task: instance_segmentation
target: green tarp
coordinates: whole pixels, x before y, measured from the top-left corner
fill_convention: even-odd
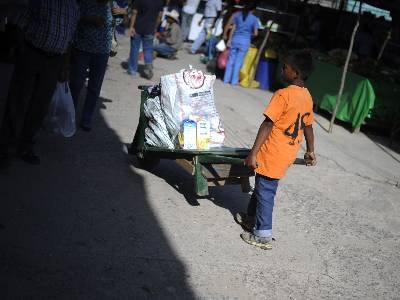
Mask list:
[[[337,119],[348,122],[352,124],[353,129],[360,128],[366,117],[369,116],[371,110],[374,106],[375,99],[375,95],[374,90],[369,80],[361,80],[358,84],[353,94],[348,92],[343,96],[336,115]],[[319,107],[330,112],[334,111],[337,101],[338,96],[329,95],[325,95]]]
[[[366,118],[372,118],[379,121],[387,123],[392,123],[400,117],[400,86],[394,83],[373,81],[352,72],[348,72],[341,103],[336,117],[342,121],[351,122],[353,129],[359,128],[364,122]],[[319,107],[330,112],[332,112],[335,107],[343,69],[334,65],[316,60],[314,71],[306,83],[313,97],[314,103]]]
[[[359,128],[365,121],[368,118],[387,124],[391,126],[400,119],[400,85],[390,82],[371,80],[352,72],[348,72],[341,102],[337,115],[338,119],[352,124],[353,129]],[[316,60],[314,70],[311,76],[306,82],[307,87],[310,91],[316,106],[332,113],[335,106],[342,76],[343,67],[339,67],[332,64]],[[277,71],[276,78],[278,86],[285,86],[281,79],[281,63]]]

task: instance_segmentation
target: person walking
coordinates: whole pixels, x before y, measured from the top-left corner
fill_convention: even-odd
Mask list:
[[[10,147],[17,142],[17,154],[24,161],[30,164],[40,164],[40,159],[33,149],[35,136],[41,127],[51,101],[57,82],[58,76],[65,62],[65,54],[73,37],[79,16],[78,6],[75,0],[30,0],[27,10],[21,14],[16,22],[21,30],[23,46],[18,49],[13,77],[11,83],[7,101],[5,114],[0,131],[0,167],[8,166],[10,162]]]
[[[128,64],[128,74],[135,76],[138,68],[138,57],[141,44],[143,47],[145,65],[144,72],[144,78],[151,79],[153,76],[153,64],[152,66],[153,58],[153,45],[154,35],[160,23],[165,3],[165,0],[154,0],[150,1],[146,0],[134,0],[132,7],[132,14],[130,28],[131,42],[131,46]]]
[[[81,19],[75,36],[71,59],[70,87],[72,96],[76,107],[78,106],[79,96],[87,77],[89,78],[85,102],[83,108],[80,126],[85,131],[90,131],[92,127],[92,121],[100,93],[111,49],[112,35],[112,16],[110,3],[106,0],[81,0],[79,4]]]
[[[258,18],[253,15],[253,12],[256,7],[256,3],[247,3],[243,10],[232,15],[231,19],[228,22],[225,27],[224,34],[224,39],[227,40],[227,47],[230,47],[228,60],[224,76],[224,83],[230,83],[234,85],[239,85],[239,76],[242,65],[247,52],[250,46],[252,34],[257,37],[259,25]],[[229,39],[227,36],[227,31],[230,26],[232,26],[229,35]]]
[[[235,215],[235,220],[247,230],[240,235],[242,239],[247,243],[266,250],[272,249],[273,210],[279,181],[284,177],[287,171],[294,161],[300,148],[304,136],[306,141],[306,151],[304,158],[307,166],[315,166],[317,162],[314,150],[314,138],[313,127],[314,117],[312,96],[303,84],[311,74],[313,67],[313,61],[311,53],[305,50],[292,51],[283,59],[282,78],[290,85],[285,88],[276,91],[272,97],[269,104],[264,111],[264,120],[260,126],[253,146],[248,156],[244,161],[245,165],[256,171],[255,183],[255,189],[248,205],[247,213],[239,213]]]
[[[190,32],[192,20],[194,15],[197,11],[200,0],[187,0],[185,5],[184,5],[182,10],[181,19],[182,37],[183,41],[187,41]]]
[[[220,0],[207,0],[206,4],[203,18],[199,21],[199,26],[204,19],[204,26],[202,30],[200,32],[198,36],[192,45],[190,51],[193,54],[197,53],[197,52],[206,39],[208,32],[213,29],[215,25],[215,21],[220,17],[222,9],[222,1]]]
[[[173,58],[178,50],[182,47],[182,38],[181,29],[178,23],[179,21],[179,13],[175,10],[166,13],[167,21],[168,25],[166,31],[162,32],[161,35],[159,44],[154,46],[154,50],[159,56],[167,58]]]

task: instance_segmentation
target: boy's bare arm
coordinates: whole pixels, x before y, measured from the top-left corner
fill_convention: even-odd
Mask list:
[[[263,145],[270,134],[273,126],[273,122],[267,116],[260,126],[256,139],[252,148],[248,156],[244,161],[245,165],[255,169],[258,167],[258,162],[257,164],[256,158],[257,154],[262,146]]]
[[[314,153],[314,136],[312,124],[304,128],[304,134],[306,142],[306,145],[307,149],[305,154],[304,157],[307,166],[312,166],[316,165],[316,157]]]

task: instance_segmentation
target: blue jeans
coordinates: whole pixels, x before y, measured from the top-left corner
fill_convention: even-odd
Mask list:
[[[159,55],[164,57],[168,57],[176,53],[176,50],[169,45],[165,43],[161,43],[157,45],[155,45],[153,50],[159,54]]]
[[[277,179],[273,179],[257,174],[256,173],[255,184],[255,189],[250,200],[247,210],[248,215],[256,218],[255,228],[253,233],[257,236],[264,237],[272,237],[272,217],[274,204],[274,200],[278,186],[279,180]]]
[[[216,36],[212,36],[208,42],[208,59],[211,60],[217,56],[217,53],[216,46],[221,39],[221,38]]]
[[[206,18],[204,22],[204,27],[201,31],[196,39],[193,43],[191,47],[191,51],[193,54],[197,52],[198,50],[202,45],[206,39],[207,35],[207,31],[211,26],[214,20],[213,18]]]
[[[97,102],[99,97],[109,57],[109,54],[90,53],[76,49],[72,50],[71,61],[70,86],[72,96],[76,107],[79,99],[79,95],[84,85],[86,78],[89,78],[86,98],[82,114],[82,123],[86,125],[90,126],[96,107]],[[90,72],[87,72],[88,68]]]
[[[239,83],[240,70],[241,68],[246,55],[249,48],[249,45],[243,45],[239,43],[236,43],[232,40],[231,47],[229,50],[229,54],[225,72],[224,77],[224,82],[226,83],[230,83],[234,85],[240,84]]]
[[[135,34],[135,36],[131,38],[131,46],[128,64],[128,73],[132,75],[136,74],[138,66],[138,57],[141,44],[142,44],[143,48],[145,65],[151,66],[153,61],[153,45],[154,35],[145,35]]]

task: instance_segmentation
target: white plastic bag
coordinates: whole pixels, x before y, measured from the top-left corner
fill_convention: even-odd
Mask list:
[[[72,97],[68,83],[66,82],[63,83],[59,82],[54,93],[48,112],[46,127],[52,131],[65,137],[71,137],[75,134],[76,130],[75,115],[75,109]]]
[[[226,45],[224,40],[222,39],[216,44],[215,48],[216,46],[216,48],[219,52],[223,52],[226,48]]]
[[[145,140],[146,144],[153,146],[161,147],[165,147],[170,149],[174,149],[174,144],[169,135],[164,119],[163,111],[162,111],[159,96],[147,99],[146,103],[144,105],[144,112],[149,121],[148,126],[145,130]]]
[[[204,74],[202,71],[190,68],[189,70],[182,70],[175,74],[166,75],[161,77],[161,107],[164,113],[166,126],[172,139],[175,140],[181,128],[182,122],[187,119],[192,120],[197,120],[210,121],[211,127],[211,142],[210,147],[221,147],[225,136],[224,131],[220,123],[220,119],[214,101],[214,91],[213,87],[216,78],[215,75]]]

